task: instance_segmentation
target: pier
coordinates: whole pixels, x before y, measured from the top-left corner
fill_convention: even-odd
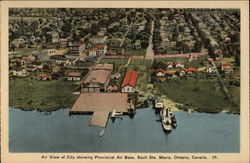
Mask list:
[[[73,106],[70,111],[70,114],[76,114],[83,113],[81,114],[88,113],[93,113],[92,119],[90,120],[89,125],[92,125],[102,127],[106,127],[108,121],[109,115],[114,109],[118,112],[127,113],[129,108],[130,104],[128,101],[128,94],[126,93],[107,93],[95,92],[93,93],[81,93]]]

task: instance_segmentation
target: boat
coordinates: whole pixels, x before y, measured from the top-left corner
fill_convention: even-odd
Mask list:
[[[165,109],[163,109],[160,111],[160,115],[162,123],[162,128],[163,126],[164,131],[170,132],[172,129],[171,125],[172,121],[171,123],[171,117],[169,111],[169,110],[164,108]]]
[[[158,98],[155,100],[154,107],[155,109],[159,110],[164,108],[164,103],[162,99]]]
[[[170,111],[169,112],[171,119],[171,124],[173,128],[176,128],[177,126],[177,122],[175,116],[176,115],[172,115],[174,114]]]

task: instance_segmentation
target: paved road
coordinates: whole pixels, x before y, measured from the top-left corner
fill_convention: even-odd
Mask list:
[[[152,42],[153,38],[154,25],[154,21],[152,21],[151,28],[151,30],[149,42],[149,46],[147,47],[146,54],[145,58],[148,59],[152,59],[153,61],[154,57],[153,44]]]

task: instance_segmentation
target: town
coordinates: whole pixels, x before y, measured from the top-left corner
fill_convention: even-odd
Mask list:
[[[110,113],[116,114],[121,113],[135,114],[135,109],[145,107],[154,99],[161,97],[166,98],[170,105],[180,110],[192,109],[199,112],[217,113],[223,111],[240,114],[240,12],[236,9],[151,9],[133,8],[109,9],[103,8],[95,9],[35,8],[29,9],[23,8],[9,9],[9,68],[10,106],[28,110],[37,109],[41,111],[50,111],[62,108],[71,108],[70,113],[75,114],[86,112],[94,113],[89,124],[98,126],[105,127]]]

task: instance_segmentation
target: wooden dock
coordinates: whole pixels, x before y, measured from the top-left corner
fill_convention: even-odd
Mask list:
[[[89,112],[93,113],[92,119],[90,120],[89,124],[101,127],[106,127],[108,121],[109,115],[109,113],[116,109],[117,112],[121,112],[125,113],[128,112],[128,108],[130,104],[129,102],[128,104],[128,94],[124,93],[102,93],[98,92],[100,93],[81,93],[80,95],[73,106],[70,111],[71,114],[78,113],[89,113]]]

